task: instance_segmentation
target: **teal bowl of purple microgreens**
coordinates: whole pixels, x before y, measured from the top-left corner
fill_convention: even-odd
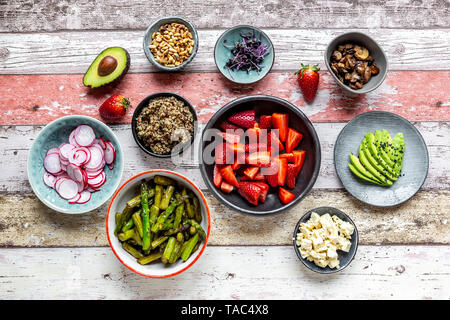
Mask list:
[[[257,28],[246,25],[239,25],[225,31],[219,38],[216,43],[214,51],[214,56],[216,65],[220,72],[229,80],[235,83],[242,84],[249,84],[257,82],[266,76],[270,71],[273,65],[275,56],[273,44],[270,39],[264,32]]]

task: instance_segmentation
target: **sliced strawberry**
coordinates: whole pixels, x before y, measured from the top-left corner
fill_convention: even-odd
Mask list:
[[[269,185],[265,183],[261,182],[254,182],[254,184],[258,186],[261,190],[261,193],[259,199],[260,202],[263,203],[265,202],[269,189]]]
[[[258,152],[250,153],[246,158],[246,164],[248,164],[256,166],[262,166],[264,167],[269,166],[271,161],[270,152],[266,151],[262,151]]]
[[[237,187],[238,186],[238,182],[235,175],[231,165],[228,165],[221,168],[220,173],[222,176],[224,180],[225,180],[232,185]]]
[[[243,197],[249,202],[254,205],[258,205],[258,201],[260,197],[261,192],[262,192],[260,187],[259,187],[255,184],[251,182],[240,182],[238,186],[238,193]]]
[[[289,116],[288,114],[280,113],[276,113],[272,114],[272,127],[279,130],[279,139],[283,142],[285,142],[287,138],[288,132]]]
[[[218,188],[220,187],[223,179],[222,175],[220,173],[220,166],[216,165],[214,166],[213,177],[213,181],[214,185]]]
[[[232,165],[232,167],[233,171],[234,171],[238,170],[241,166],[241,164],[238,158],[237,157]],[[245,160],[244,161],[245,163]]]
[[[225,143],[221,143],[215,147],[215,163],[218,164],[230,164],[234,163],[234,155],[233,151],[227,148],[227,144]]]
[[[253,110],[247,110],[235,114],[229,117],[228,120],[230,122],[243,128],[253,128],[255,123],[255,111]]]
[[[267,145],[268,144],[262,143],[252,143],[250,144],[246,144],[245,147],[245,151],[246,153],[250,153],[262,151],[270,151]]]
[[[287,159],[289,163],[293,163],[294,161],[294,154],[292,153],[285,153],[278,156],[281,158],[285,158]]]
[[[296,181],[296,177],[297,177],[299,171],[297,166],[295,164],[291,163],[289,163],[287,168],[286,183],[287,187],[288,187],[291,189],[295,188]]]
[[[243,134],[243,132],[242,128],[225,120],[218,127],[224,131],[228,131],[230,130],[234,131],[238,131],[232,133],[237,134],[239,133],[236,132],[242,132]]]
[[[270,166],[266,168],[263,168],[264,172],[261,173],[265,174],[266,172],[269,174],[266,174],[266,179],[268,183],[271,187],[277,187],[278,185],[278,178],[279,162],[279,158],[277,157],[272,159]]]
[[[278,144],[278,153],[285,149],[284,148],[284,147],[278,136],[275,131],[271,131],[267,140],[267,143],[268,145],[274,153],[276,150]]]
[[[297,176],[299,172],[300,172],[304,162],[306,154],[306,152],[302,150],[295,150],[292,152],[294,155],[294,165],[296,166],[298,171]]]
[[[220,186],[220,188],[223,192],[228,194],[232,192],[234,188],[233,185],[230,184],[225,181],[223,181]]]
[[[228,132],[221,132],[217,133],[225,140],[225,142],[232,144],[236,144],[240,142],[241,137],[237,134],[232,133]]]
[[[244,175],[248,177],[251,180],[253,180],[256,175],[259,171],[260,168],[257,166],[250,166],[244,171]]]
[[[302,139],[303,135],[297,131],[291,128],[288,129],[288,134],[286,144],[286,152],[289,153],[299,144]]]
[[[281,202],[285,204],[289,203],[295,199],[295,195],[287,190],[281,187],[279,187],[279,191],[278,195]]]
[[[243,144],[239,143],[232,144],[228,143],[227,144],[227,148],[233,152],[236,153],[243,153],[245,152],[245,148]]]
[[[259,127],[262,129],[271,129],[272,127],[272,116],[268,115],[262,115],[261,117],[260,115]]]
[[[241,181],[259,181],[257,182],[265,181],[266,179],[266,177],[260,171],[252,178],[254,179],[251,179],[245,175],[240,178]]]
[[[279,168],[277,177],[278,183],[279,186],[283,186],[285,184],[287,172],[288,162],[287,164],[287,159],[283,158],[279,158],[279,160],[278,164],[279,164],[278,168]]]
[[[256,122],[253,128],[251,128],[247,129],[246,134],[248,138],[248,140],[250,144],[257,143],[261,141],[260,139],[262,130],[259,127],[257,123]]]

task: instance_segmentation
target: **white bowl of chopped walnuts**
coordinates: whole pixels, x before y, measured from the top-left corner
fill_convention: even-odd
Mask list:
[[[149,26],[146,31],[144,36],[143,45],[144,52],[149,61],[158,68],[165,71],[177,71],[184,67],[191,61],[192,61],[198,50],[198,37],[197,30],[191,22],[183,18],[172,16],[158,19]]]
[[[348,266],[355,256],[358,245],[358,233],[355,223],[344,212],[332,207],[320,207],[308,211],[298,222],[295,228],[293,236],[293,243],[295,252],[302,263],[311,270],[319,273],[326,274],[337,272],[342,270]]]

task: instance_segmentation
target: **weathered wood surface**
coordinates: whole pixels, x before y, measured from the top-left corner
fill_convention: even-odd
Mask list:
[[[292,247],[259,247],[207,247],[201,258],[188,271],[169,279],[148,279],[133,273],[120,263],[109,248],[43,249],[0,249],[0,299],[86,299],[90,300],[119,299],[185,299],[189,300],[218,299],[238,300],[243,299],[265,300],[280,299],[311,299],[315,300],[336,299],[450,299],[448,263],[450,256],[450,246],[360,246],[354,260],[350,266],[338,274],[324,275],[315,273],[307,269],[298,260]]]
[[[361,244],[450,244],[450,190],[434,191],[420,191],[414,198],[400,206],[387,209],[376,208],[365,205],[351,197],[348,193],[340,190],[314,190],[292,209],[279,215],[264,217],[247,216],[230,210],[213,197],[209,191],[205,192],[212,214],[212,226],[209,244],[217,246],[276,245],[288,245],[292,243],[292,237],[296,223],[309,210],[318,207],[331,205],[349,214],[359,230]],[[0,217],[0,247],[75,247],[108,246],[105,229],[106,205],[90,214],[72,216],[57,213],[46,207],[32,194],[0,194],[0,206],[2,210]]]
[[[112,31],[86,31],[43,33],[8,33],[0,35],[0,74],[61,74],[74,73],[83,74],[99,52],[108,46],[122,46],[129,51],[131,59],[130,73],[142,73],[159,71],[147,60],[142,47],[144,31],[128,31],[114,30]],[[400,29],[386,29],[381,32],[374,30],[367,30],[363,31],[375,38],[384,49],[388,58],[390,70],[450,70],[450,57],[443,53],[450,52],[450,29],[430,29],[422,30]],[[300,63],[319,64],[322,70],[326,69],[323,57],[326,46],[337,35],[350,31],[350,29],[340,29],[308,30],[264,29],[273,42],[275,49],[275,61],[272,71],[291,71],[298,70]],[[183,70],[187,72],[216,72],[217,68],[214,62],[213,52],[216,41],[224,29],[219,30],[199,30],[199,49],[195,59]]]
[[[134,106],[150,94],[162,91],[169,91],[181,94],[195,106],[199,121],[206,123],[214,113],[227,103],[241,96],[255,94],[273,95],[287,100],[298,106],[313,122],[334,122],[349,121],[357,115],[372,110],[381,110],[393,112],[412,121],[450,121],[450,97],[448,93],[448,83],[450,83],[450,71],[391,71],[383,83],[378,89],[363,95],[351,95],[344,92],[328,72],[322,72],[318,93],[313,103],[305,104],[294,74],[288,73],[271,73],[255,84],[243,86],[233,84],[218,73],[170,74],[155,73],[147,74],[128,74],[116,88],[106,88],[93,91],[82,86],[82,75],[0,75],[0,104],[9,107],[0,111],[0,124],[46,124],[64,115],[81,114],[99,118],[98,108],[108,96],[114,93],[122,93],[129,97]],[[132,109],[121,122],[131,122]]]
[[[270,1],[249,0],[244,2],[237,0],[226,1],[220,0],[205,1],[201,0],[188,1],[174,0],[166,5],[158,1],[118,0],[104,0],[98,1],[76,0],[57,1],[51,0],[17,0],[0,2],[0,32],[12,32],[99,29],[144,29],[153,21],[163,16],[179,15],[190,20],[199,28],[222,28],[247,23],[262,27],[285,28],[322,28],[326,26],[336,28],[415,28],[448,27],[450,22],[448,18],[450,7],[449,1],[432,0],[428,1],[400,0],[381,1],[377,0],[359,1],[329,1],[325,0],[299,1],[294,0]]]
[[[0,126],[0,167],[5,169],[0,176],[0,192],[21,193],[32,193],[28,182],[26,168],[28,152],[35,138],[43,126]],[[199,161],[198,157],[199,143],[197,138],[195,144],[191,147],[189,157],[180,159],[176,159],[174,164],[170,159],[159,159],[145,154],[136,144],[132,136],[129,124],[112,125],[112,130],[116,135],[127,158],[123,176],[124,180],[140,172],[150,169],[163,169],[173,170],[190,177],[202,190],[207,188],[201,176],[198,166]],[[414,124],[421,133],[427,145],[430,158],[430,165],[428,175],[423,187],[424,190],[437,189],[450,189],[450,173],[448,169],[448,160],[450,156],[450,147],[447,140],[450,135],[450,122],[418,122]],[[333,158],[334,146],[337,136],[346,123],[313,123],[321,144],[322,159],[320,172],[314,188],[325,189],[338,189],[343,187],[335,172]]]

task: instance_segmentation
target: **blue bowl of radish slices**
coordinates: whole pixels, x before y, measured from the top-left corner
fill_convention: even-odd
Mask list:
[[[117,189],[122,179],[123,167],[123,154],[118,140],[109,127],[100,121],[90,117],[78,115],[73,115],[60,118],[52,122],[43,128],[36,138],[28,154],[27,171],[30,184],[37,197],[50,208],[61,213],[72,214],[79,214],[91,212],[106,203]]]

